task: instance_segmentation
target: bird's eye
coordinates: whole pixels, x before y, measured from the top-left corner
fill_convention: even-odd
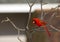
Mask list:
[[[35,21],[32,22],[35,23]]]

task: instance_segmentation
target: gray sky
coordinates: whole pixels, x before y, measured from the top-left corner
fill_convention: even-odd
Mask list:
[[[26,0],[0,0],[0,3],[26,3]],[[59,1],[57,0],[42,0],[45,2],[51,3],[49,2],[55,3]],[[32,2],[35,0],[30,0]]]

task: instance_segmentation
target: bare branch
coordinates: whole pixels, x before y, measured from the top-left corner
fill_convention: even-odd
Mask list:
[[[30,8],[29,11],[29,15],[27,24],[26,28],[29,29],[29,27],[28,26],[30,21],[31,15],[32,6],[35,4],[36,0],[31,4],[30,3],[28,0],[26,0]]]
[[[31,4],[28,0],[26,0],[29,6],[31,7],[35,4],[36,0],[33,0],[35,1]]]
[[[51,8],[49,12],[47,13],[44,14],[46,15],[50,13],[50,12],[55,11],[58,7],[57,5],[55,8]]]
[[[51,25],[49,25],[51,28],[59,32],[60,32],[60,30]]]
[[[20,31],[25,31],[25,29],[19,29],[7,16],[6,19],[7,20],[2,20],[1,23],[5,22],[9,22],[8,21],[12,24],[14,28],[18,30],[18,35],[17,39],[21,42],[23,41],[20,39],[19,40]]]
[[[19,38],[20,34],[20,30],[18,30],[18,36],[17,38],[20,42],[24,42]]]

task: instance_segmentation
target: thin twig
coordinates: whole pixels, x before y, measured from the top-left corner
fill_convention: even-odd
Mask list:
[[[43,9],[42,4],[43,6],[42,2],[43,4],[43,0],[40,1],[41,5],[41,20],[43,20],[44,14],[43,13]]]
[[[44,17],[48,14],[55,10],[57,10],[55,9],[59,6],[54,7],[56,8],[49,9],[51,10],[47,13],[45,13]]]
[[[4,22],[8,22],[8,21],[12,24],[14,28],[18,30],[18,35],[17,39],[21,42],[23,41],[20,39],[19,40],[20,31],[25,31],[25,29],[19,29],[8,17],[6,17],[7,19],[6,20],[2,20],[1,24],[2,23]]]
[[[60,30],[51,25],[49,25],[51,28],[59,32],[60,32]]]
[[[24,42],[19,38],[20,32],[20,30],[18,30],[18,35],[17,39],[21,42]]]
[[[30,7],[31,7],[35,4],[36,0],[31,4],[28,0],[26,0],[29,6]]]
[[[58,13],[56,12],[52,14],[51,18],[50,18],[48,23],[50,24],[50,23],[55,15]],[[60,30],[56,28],[52,25],[49,25],[51,28],[59,32],[60,32]],[[58,7],[56,7],[57,9],[58,11]]]
[[[29,1],[27,0],[26,0],[30,8],[29,11],[29,15],[27,24],[26,28],[29,29],[29,27],[28,26],[30,21],[31,15],[32,6],[35,4],[36,0],[30,5]]]

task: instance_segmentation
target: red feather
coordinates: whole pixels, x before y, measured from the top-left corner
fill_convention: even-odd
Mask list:
[[[49,32],[47,27],[45,26],[43,26],[46,31],[46,33],[47,33],[49,37],[51,37],[51,33]]]
[[[46,32],[50,38],[51,34],[50,31],[49,33],[47,26],[46,28],[46,23],[38,18],[33,18],[33,23],[40,27],[41,26],[43,26],[46,31]]]

